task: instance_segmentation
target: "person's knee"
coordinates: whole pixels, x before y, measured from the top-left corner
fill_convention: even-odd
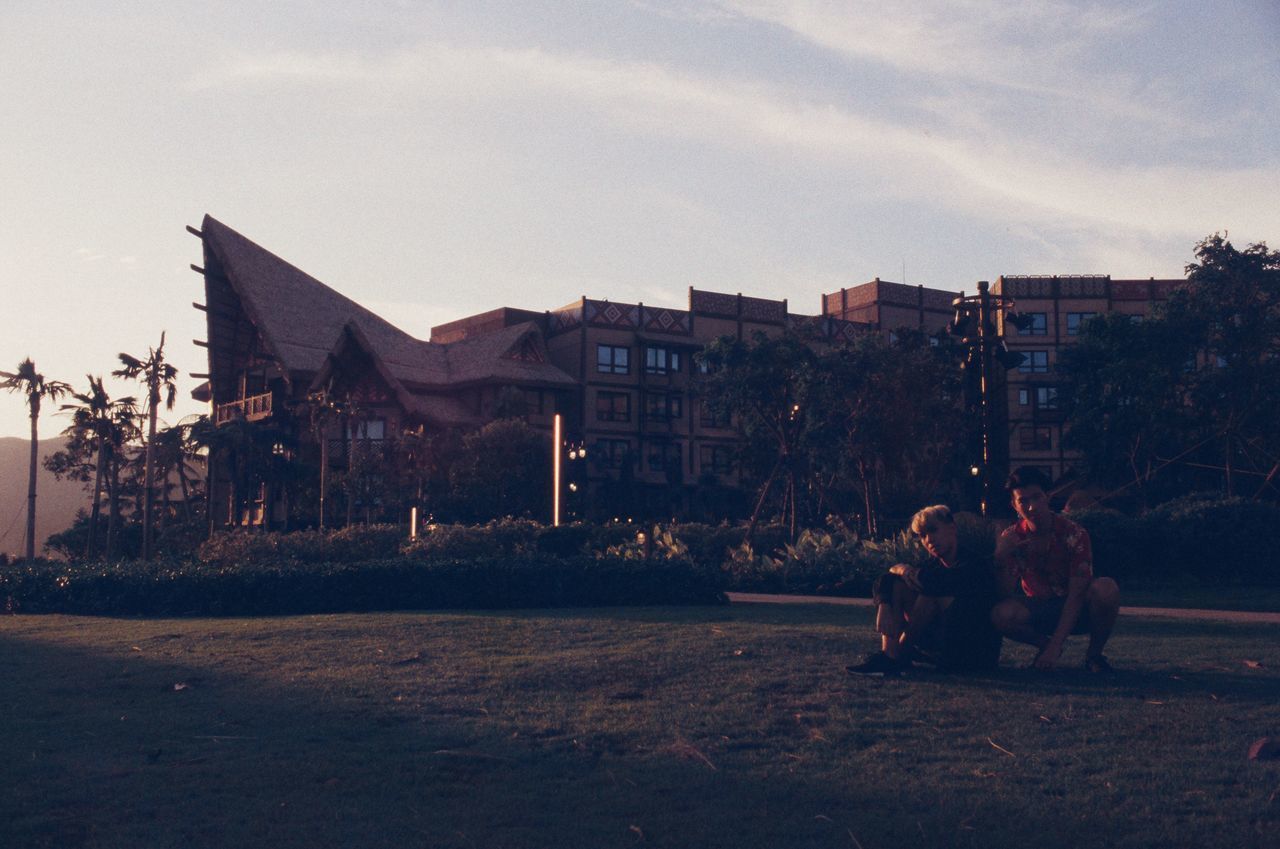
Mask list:
[[[998,630],[1007,632],[1024,626],[1029,618],[1029,614],[1025,606],[1012,599],[1007,599],[995,605],[991,612],[991,623]]]
[[[1118,608],[1120,594],[1118,584],[1111,578],[1107,577],[1095,578],[1090,585],[1088,597],[1091,604],[1098,607],[1107,608]]]

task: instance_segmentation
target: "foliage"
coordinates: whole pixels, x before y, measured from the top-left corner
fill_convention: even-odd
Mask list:
[[[890,343],[877,334],[864,334],[850,344],[834,347],[790,331],[775,338],[756,333],[751,342],[725,337],[712,343],[697,356],[705,372],[699,379],[699,391],[711,409],[736,421],[744,437],[744,468],[759,484],[748,536],[766,513],[779,516],[793,541],[802,527],[814,527],[827,512],[859,515],[868,535],[877,536],[881,524],[900,524],[919,503],[934,500],[956,469],[963,435],[957,427],[960,391],[952,354],[945,346],[935,347],[922,333],[903,330]]]
[[[505,516],[542,518],[550,515],[551,446],[547,436],[520,419],[498,419],[462,438],[460,455],[449,470],[452,505],[460,516],[472,520],[484,521]]]
[[[1280,465],[1280,254],[1259,243],[1239,251],[1221,235],[1213,235],[1196,245],[1197,262],[1187,266],[1187,281],[1151,319],[1135,325],[1118,315],[1092,321],[1085,326],[1079,345],[1062,352],[1059,367],[1069,446],[1082,452],[1090,478],[1107,486],[1135,486],[1143,506],[1206,484],[1232,494],[1279,494],[1274,473]]]
[[[306,530],[287,533],[273,533],[244,529],[217,532],[199,547],[196,558],[199,562],[213,566],[232,567],[251,564],[286,563],[360,562],[397,556],[405,532],[395,525],[353,525],[342,529],[328,531]]]
[[[29,357],[18,364],[16,372],[0,372],[0,388],[12,393],[25,395],[29,410],[30,424],[30,452],[28,486],[27,524],[25,540],[25,558],[31,561],[35,556],[35,545],[38,449],[38,420],[43,399],[55,400],[71,391],[70,385],[60,381],[46,379],[44,375],[38,372],[34,363]]]
[[[620,557],[554,557],[538,553],[510,557],[469,559],[402,557],[340,562],[269,557],[252,561],[225,559],[215,562],[140,560],[98,564],[31,561],[0,573],[0,595],[10,611],[121,615],[270,615],[368,610],[513,608],[693,603],[708,604],[723,601],[715,574],[683,559],[632,560]]]

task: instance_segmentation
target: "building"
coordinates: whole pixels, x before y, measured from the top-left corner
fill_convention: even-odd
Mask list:
[[[342,471],[355,441],[377,442],[403,433],[475,428],[514,409],[549,434],[555,414],[562,415],[571,514],[599,516],[630,508],[641,515],[716,518],[741,514],[746,509],[740,471],[734,466],[735,429],[702,404],[693,383],[693,355],[717,337],[747,338],[801,327],[837,345],[867,331],[887,334],[907,327],[933,335],[946,332],[959,292],[875,280],[822,296],[820,316],[790,313],[787,301],[690,289],[685,309],[587,298],[544,312],[504,307],[433,327],[429,341],[415,338],[208,215],[199,229],[187,228],[202,241],[205,302],[195,305],[207,315],[209,373],[196,396],[210,402],[212,419],[220,425],[239,420],[272,422],[311,461],[327,470]],[[1089,317],[1111,311],[1146,317],[1182,280],[1113,280],[1107,276],[1007,276],[998,278],[991,293],[1012,299],[1029,323],[1026,330],[1000,326],[1009,347],[1026,359],[995,384],[995,466],[1039,465],[1057,479],[1072,468],[1075,457],[1065,449],[1053,369],[1060,350],[1074,340]],[[214,522],[273,522],[281,516],[280,496],[261,490],[251,504],[232,496],[229,474],[215,465],[211,477]]]
[[[207,317],[209,370],[197,396],[211,403],[213,420],[220,425],[237,420],[271,422],[327,469],[342,470],[353,441],[379,441],[407,431],[475,428],[492,419],[515,397],[526,420],[549,433],[554,415],[563,416],[566,447],[573,449],[569,472],[578,494],[568,505],[572,512],[599,515],[622,502],[646,515],[731,515],[742,508],[741,475],[733,463],[734,429],[701,405],[692,385],[693,354],[721,335],[741,338],[803,326],[836,343],[851,339],[866,326],[831,316],[802,316],[789,313],[786,301],[689,289],[687,310],[584,298],[558,309],[539,312],[504,307],[432,328],[430,341],[416,339],[208,215],[199,229],[188,228],[202,240],[205,303],[196,305]],[[211,482],[214,523],[279,521],[283,509],[279,496],[263,491],[247,506],[231,492],[230,474],[215,463]],[[343,414],[321,419],[316,412],[338,406]]]

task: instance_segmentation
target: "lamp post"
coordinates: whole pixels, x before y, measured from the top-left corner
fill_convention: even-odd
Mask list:
[[[587,453],[585,445],[578,443],[569,444],[563,438],[562,414],[556,413],[553,418],[553,525],[557,527],[561,524],[561,500],[563,472],[562,455],[566,455],[570,461],[585,460]],[[572,473],[568,488],[570,492],[577,493],[579,488],[576,479],[577,475]],[[570,471],[574,472],[574,467],[570,466]]]
[[[996,321],[997,315],[1003,312],[1006,319],[1020,329],[1029,326],[1031,320],[1014,312],[1015,302],[1011,298],[989,292],[989,282],[984,280],[977,283],[978,295],[961,296],[953,300],[955,315],[950,328],[952,335],[961,336],[966,350],[964,365],[971,381],[976,381],[980,436],[980,462],[970,468],[970,473],[980,478],[980,509],[983,516],[987,516],[991,504],[992,428],[992,403],[991,384],[994,374],[991,361],[996,358],[1005,369],[1016,367],[1026,358],[1020,353],[1009,351]]]

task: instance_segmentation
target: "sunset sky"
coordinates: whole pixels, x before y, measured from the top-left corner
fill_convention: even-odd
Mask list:
[[[1224,230],[1237,245],[1280,239],[1280,6],[1272,0],[1205,2],[803,2],[613,0],[602,2],[94,2],[6,0],[0,20],[0,278],[5,312],[0,371],[31,355],[45,375],[84,386],[86,372],[109,373],[120,350],[143,356],[167,329],[170,359],[184,372],[205,372],[203,316],[189,305],[202,299],[200,242],[183,229],[208,213],[422,339],[432,325],[503,305],[543,310],[586,296],[679,307],[693,287],[789,299],[792,311],[817,313],[820,294],[876,278],[961,290],[1004,273],[1179,277],[1197,239]],[[26,410],[17,396],[0,396],[0,436],[26,436]],[[168,421],[199,411],[184,373],[181,404]],[[47,415],[41,435],[54,436],[66,420]]]

